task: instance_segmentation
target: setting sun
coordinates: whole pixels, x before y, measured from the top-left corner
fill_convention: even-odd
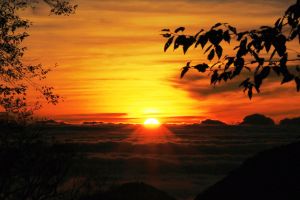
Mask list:
[[[161,124],[160,123],[157,119],[153,118],[149,118],[144,121],[144,125],[148,127],[157,127]]]

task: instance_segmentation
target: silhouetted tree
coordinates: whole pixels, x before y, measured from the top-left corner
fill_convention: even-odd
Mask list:
[[[3,120],[0,124],[0,200],[43,200],[72,199],[74,190],[70,190],[66,191],[63,187],[72,158],[71,153],[61,151],[53,142],[39,134],[39,131],[34,129],[27,123],[28,117],[31,113],[26,98],[29,87],[33,87],[41,93],[49,103],[57,104],[59,96],[53,93],[52,87],[46,86],[40,86],[36,81],[44,79],[50,70],[42,67],[42,65],[29,65],[24,63],[22,59],[27,49],[21,44],[29,35],[26,31],[31,25],[29,21],[20,17],[18,11],[35,5],[36,3],[43,2],[49,5],[52,13],[59,15],[68,15],[73,13],[77,6],[70,4],[69,0],[0,0],[0,105],[8,114],[17,114],[19,121],[9,120]]]
[[[53,93],[53,88],[48,86],[41,86],[35,81],[45,79],[50,69],[45,68],[40,64],[36,65],[24,64],[23,57],[26,52],[26,47],[22,46],[22,42],[30,35],[25,31],[30,27],[31,23],[27,20],[22,18],[18,15],[18,11],[33,6],[39,2],[43,2],[50,6],[51,13],[58,15],[68,15],[73,13],[77,6],[70,3],[69,0],[1,0],[0,3],[0,107],[3,107],[7,112],[14,113],[28,113],[25,111],[29,111],[26,99],[26,95],[29,87],[32,87],[41,93],[49,103],[55,104],[58,102],[59,96]]]
[[[296,57],[292,58],[287,49],[287,45],[298,38],[300,44],[300,27],[299,23],[300,17],[300,0],[298,0],[295,4],[290,6],[286,11],[283,17],[279,18],[273,26],[263,26],[257,29],[247,31],[239,32],[236,27],[232,26],[227,23],[218,23],[206,31],[202,29],[194,35],[190,35],[184,34],[185,28],[181,26],[174,31],[167,29],[162,29],[162,36],[168,39],[164,47],[165,52],[174,43],[173,49],[175,50],[182,46],[184,54],[192,47],[204,49],[204,54],[208,53],[207,58],[211,63],[203,63],[191,66],[191,62],[187,62],[186,66],[182,68],[181,78],[191,69],[195,69],[201,73],[208,73],[210,77],[212,86],[223,81],[226,82],[235,78],[242,74],[243,71],[248,71],[247,77],[242,82],[239,86],[244,88],[244,92],[247,92],[250,99],[253,97],[254,88],[258,94],[263,82],[270,74],[273,70],[278,76],[282,77],[281,84],[287,83],[293,81],[295,82],[297,91],[300,92],[300,68],[295,62],[300,61],[300,54],[296,50]],[[223,49],[225,43],[231,44],[236,41],[239,44],[233,48],[233,55],[224,54]]]

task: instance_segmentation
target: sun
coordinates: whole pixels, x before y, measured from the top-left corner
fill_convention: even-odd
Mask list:
[[[160,126],[160,122],[155,118],[149,118],[144,121],[144,125],[147,127],[150,127],[151,128]]]

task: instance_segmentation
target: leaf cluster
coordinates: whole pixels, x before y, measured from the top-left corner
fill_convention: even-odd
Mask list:
[[[298,93],[300,89],[300,67],[296,66],[296,70],[292,70],[288,66],[288,62],[299,61],[299,52],[296,58],[291,59],[287,47],[288,43],[298,39],[300,44],[300,0],[289,7],[283,16],[276,21],[273,26],[263,26],[257,29],[247,31],[239,32],[236,27],[232,26],[227,23],[217,23],[206,31],[202,29],[194,35],[188,35],[184,33],[186,27],[180,27],[172,31],[169,29],[162,29],[162,36],[167,39],[163,50],[166,51],[173,46],[174,50],[182,47],[184,55],[191,47],[197,48],[201,47],[207,56],[207,60],[211,63],[204,63],[191,66],[189,61],[182,69],[181,78],[191,69],[195,69],[201,73],[209,73],[211,84],[214,85],[223,81],[226,82],[240,76],[245,71],[249,74],[240,85],[248,95],[251,100],[254,90],[259,93],[264,80],[268,77],[272,71],[281,77],[281,85],[294,80]],[[233,55],[224,54],[224,44],[230,45],[238,43],[232,50]]]

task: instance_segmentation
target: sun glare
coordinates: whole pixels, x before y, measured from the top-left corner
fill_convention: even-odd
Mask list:
[[[160,123],[157,119],[153,118],[149,118],[144,121],[144,125],[147,127],[157,127],[161,124]]]

